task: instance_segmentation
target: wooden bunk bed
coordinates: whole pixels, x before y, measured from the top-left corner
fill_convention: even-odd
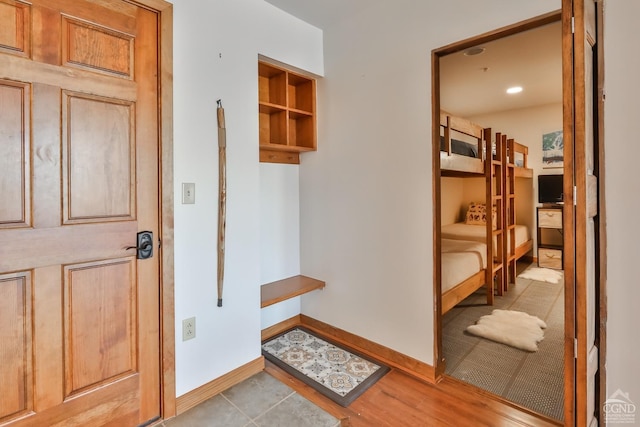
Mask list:
[[[485,202],[486,218],[485,225],[474,225],[463,223],[457,223],[442,227],[441,242],[453,240],[485,243],[486,259],[492,260],[488,269],[485,263],[484,272],[478,271],[450,289],[444,289],[445,269],[450,267],[447,258],[456,257],[447,250],[446,244],[442,244],[441,257],[443,276],[442,310],[443,314],[482,286],[487,285],[487,303],[492,305],[494,284],[499,296],[508,290],[509,279],[515,280],[515,262],[532,249],[533,243],[528,227],[515,224],[515,178],[533,178],[532,170],[527,167],[528,148],[500,133],[495,134],[495,142],[492,142],[492,129],[485,129],[465,119],[458,118],[443,112],[440,118],[441,133],[440,172],[443,177],[484,177],[486,184]],[[454,135],[462,135],[463,142],[473,148],[468,150],[461,149],[459,140],[456,147]],[[486,209],[488,205],[496,209]]]
[[[495,151],[501,154],[494,154],[492,162],[494,168],[499,168],[500,177],[494,188],[490,188],[488,178],[486,191],[488,195],[492,191],[497,195],[492,200],[492,205],[501,206],[501,225],[503,242],[499,248],[497,235],[493,237],[493,251],[503,251],[502,262],[505,267],[504,277],[501,284],[498,288],[498,295],[501,295],[508,290],[508,283],[515,283],[517,261],[532,250],[533,244],[532,234],[528,227],[516,223],[516,195],[515,179],[533,179],[533,170],[527,167],[528,148],[503,134],[496,133],[496,142],[493,146]],[[487,235],[482,225],[472,225],[465,222],[460,222],[443,226],[441,232],[442,238],[486,242]],[[490,141],[491,137],[487,136],[485,141]],[[491,179],[495,180],[495,172]]]
[[[442,315],[448,311],[467,297],[486,284],[486,259],[487,251],[485,243],[468,241],[445,239],[441,239],[441,254],[442,272],[441,279],[442,301]],[[488,288],[488,304],[493,305],[493,288],[490,293]]]
[[[494,296],[494,277],[502,268],[501,251],[494,251],[492,245],[486,245],[486,236],[493,236],[495,232],[490,225],[485,228],[485,242],[455,239],[440,239],[441,278],[441,314],[445,313],[481,287],[486,286],[487,304],[492,305]],[[487,142],[491,132],[465,119],[458,118],[443,112],[440,117],[441,138],[440,143],[440,175],[452,177],[480,177],[495,176],[493,167],[485,168],[485,159],[493,157],[490,150],[491,144]],[[489,216],[488,223],[493,224],[493,212],[490,208],[487,213]],[[491,192],[487,196],[487,205],[491,206]]]
[[[486,147],[484,139],[484,129],[481,127],[465,119],[456,117],[445,113],[441,113],[440,118],[440,127],[441,131],[440,146],[440,168],[442,176],[449,176],[484,175],[484,160],[486,156]]]

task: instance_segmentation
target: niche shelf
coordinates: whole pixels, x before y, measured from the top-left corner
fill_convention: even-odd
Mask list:
[[[318,289],[323,289],[325,286],[325,282],[316,279],[301,275],[297,275],[292,277],[265,284],[261,286],[261,308],[263,308],[280,302],[312,291]]]
[[[258,65],[259,112],[259,134],[260,162],[285,163],[299,163],[299,152],[312,151],[317,150],[316,129],[316,83],[315,79],[298,74],[286,69],[259,60]]]

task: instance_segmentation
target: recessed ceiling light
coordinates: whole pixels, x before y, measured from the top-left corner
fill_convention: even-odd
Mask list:
[[[523,88],[520,86],[515,86],[507,89],[506,92],[509,94],[515,94],[519,93],[523,91]]]
[[[485,51],[485,48],[483,47],[473,47],[464,51],[464,55],[467,56],[473,56],[481,54]]]

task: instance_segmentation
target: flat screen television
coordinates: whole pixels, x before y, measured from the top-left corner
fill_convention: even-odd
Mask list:
[[[550,204],[563,202],[563,175],[559,174],[552,175],[538,175],[538,202],[542,204]]]

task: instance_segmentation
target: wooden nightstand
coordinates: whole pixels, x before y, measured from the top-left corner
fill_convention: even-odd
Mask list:
[[[548,206],[542,206],[537,208],[537,248],[538,266],[556,269],[563,269],[563,205],[550,205]]]

